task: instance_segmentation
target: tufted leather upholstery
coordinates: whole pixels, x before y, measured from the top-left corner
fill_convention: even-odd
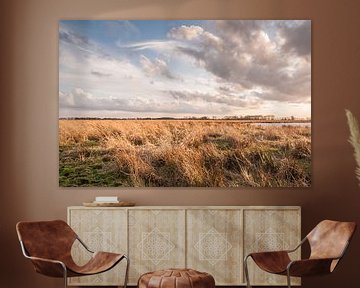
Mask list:
[[[215,281],[212,275],[204,272],[200,272],[195,270],[189,269],[168,269],[147,273],[142,275],[139,279],[138,284],[138,288],[215,288]]]

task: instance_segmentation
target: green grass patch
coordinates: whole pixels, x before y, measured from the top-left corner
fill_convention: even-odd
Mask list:
[[[119,174],[116,170],[116,166],[112,151],[106,151],[99,149],[94,149],[89,150],[88,148],[75,146],[71,147],[67,146],[60,148],[59,179],[59,185],[62,187],[74,187],[99,186],[108,187],[129,186],[128,179],[123,175]]]

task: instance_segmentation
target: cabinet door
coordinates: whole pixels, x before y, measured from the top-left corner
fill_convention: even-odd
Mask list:
[[[244,210],[244,243],[245,255],[252,252],[283,250],[295,248],[301,242],[300,219],[300,209],[265,209],[251,210]],[[253,285],[286,285],[286,277],[267,273],[258,268],[258,266],[249,258],[249,269],[250,283]],[[292,258],[300,259],[301,254],[299,249],[296,253],[292,253]],[[292,278],[292,284],[297,285],[301,284],[299,278]]]
[[[105,209],[69,209],[68,220],[69,224],[89,248],[94,251],[102,251],[119,253],[123,253],[127,254],[127,217],[125,209]],[[124,280],[126,261],[121,261],[117,266],[106,272],[91,276],[77,277],[69,278],[69,285],[122,285]],[[76,263],[83,264],[89,260],[90,256],[88,252],[76,241],[71,252]]]
[[[136,284],[140,275],[146,272],[169,268],[185,268],[185,210],[144,209],[129,210],[129,254],[131,261],[130,277],[129,280],[131,284]]]
[[[238,285],[242,283],[242,262],[243,257],[242,250],[242,210],[207,210],[187,210],[187,266],[194,269],[207,272],[213,275],[217,285]]]

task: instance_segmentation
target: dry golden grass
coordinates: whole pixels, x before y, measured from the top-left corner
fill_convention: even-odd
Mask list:
[[[238,121],[163,120],[59,120],[60,184],[62,186],[199,186],[234,187],[245,186],[268,187],[306,187],[311,185],[311,127],[289,126],[260,126],[242,123]]]
[[[354,149],[354,155],[357,166],[355,172],[357,177],[359,181],[359,186],[360,184],[360,132],[359,125],[356,118],[355,117],[349,110],[346,110],[346,114],[350,131],[350,135],[349,140]]]

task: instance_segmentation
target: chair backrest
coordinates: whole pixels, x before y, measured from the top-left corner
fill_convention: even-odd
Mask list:
[[[342,256],[346,249],[348,244],[351,239],[354,232],[356,228],[356,222],[341,222],[328,220],[324,220],[319,223],[307,236],[310,245],[311,251],[310,258],[336,258]],[[333,270],[337,263],[337,261],[335,265],[332,269]]]
[[[43,258],[60,260],[69,257],[71,252],[71,248],[77,236],[67,223],[61,220],[55,220],[53,221],[27,222],[21,222],[17,223],[16,228],[19,240],[22,241],[27,252],[31,256]]]

